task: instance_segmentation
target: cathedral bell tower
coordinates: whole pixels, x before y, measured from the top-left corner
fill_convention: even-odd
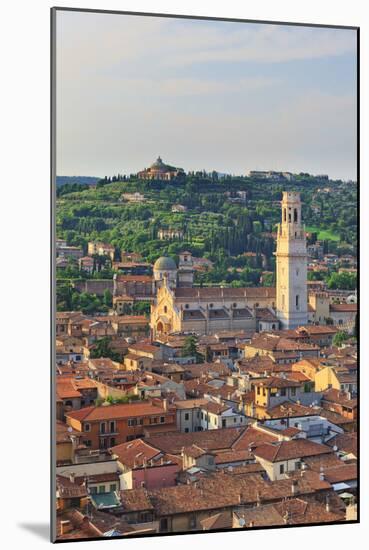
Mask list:
[[[308,320],[307,299],[307,260],[306,237],[301,217],[301,207],[300,192],[283,192],[282,207],[282,220],[278,227],[276,257],[276,312],[283,329],[290,329],[307,324]]]

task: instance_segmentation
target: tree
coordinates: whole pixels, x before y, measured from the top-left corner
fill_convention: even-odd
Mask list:
[[[196,356],[197,358],[197,338],[194,336],[188,336],[185,340],[184,347],[183,345],[182,352],[182,357]]]
[[[338,347],[342,347],[342,346],[346,340],[347,340],[350,338],[349,334],[345,331],[340,331],[336,333],[333,339],[333,345]]]
[[[90,358],[99,358],[103,357],[106,358],[110,358],[111,360],[119,362],[121,358],[119,353],[114,351],[110,348],[111,338],[107,337],[102,338],[97,340],[96,341],[92,350],[91,349]]]
[[[356,273],[342,272],[343,273],[333,272],[329,278],[327,284],[329,289],[352,290],[356,289],[357,279]]]
[[[108,307],[112,307],[112,295],[110,290],[109,289],[105,289],[103,295],[103,304],[107,306]]]

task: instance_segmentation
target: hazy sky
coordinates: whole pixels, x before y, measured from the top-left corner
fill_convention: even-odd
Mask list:
[[[69,12],[57,12],[57,174],[101,176],[135,172],[150,165],[160,153],[165,162],[190,170],[205,169],[244,175],[249,169],[270,169],[296,172],[327,173],[333,178],[356,179],[356,31],[344,30],[133,16]]]

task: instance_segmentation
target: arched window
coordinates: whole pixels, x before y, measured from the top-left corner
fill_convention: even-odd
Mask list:
[[[299,295],[296,295],[296,310],[299,310],[299,304],[300,306],[299,301]]]
[[[285,207],[283,211],[284,215],[284,222],[286,222],[287,218],[287,214],[286,209]]]
[[[294,222],[298,222],[298,213],[296,207],[294,210]]]

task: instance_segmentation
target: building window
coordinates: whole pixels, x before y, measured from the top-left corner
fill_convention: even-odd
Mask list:
[[[116,484],[111,484],[110,487],[110,492],[112,492],[116,491]]]
[[[279,467],[279,473],[282,474],[284,473],[284,464],[281,464]]]
[[[106,424],[107,423],[103,422],[101,423],[100,424],[100,433],[105,434],[106,432]]]
[[[97,487],[91,487],[89,490],[90,494],[97,494]]]
[[[160,417],[160,423],[165,423],[165,417]]]
[[[164,518],[160,519],[160,531],[163,532],[167,531],[168,529],[168,520],[167,518]]]
[[[186,434],[187,433],[189,432],[189,428],[185,428],[184,430]]]
[[[83,443],[86,447],[91,447],[92,445],[92,444],[91,440],[84,440]]]
[[[86,432],[90,432],[91,430],[91,425],[89,423],[85,423],[84,426],[84,431]]]
[[[114,421],[110,421],[110,432],[115,432],[116,430],[116,422]]]
[[[285,388],[281,388],[280,392],[281,396],[285,396],[286,394],[286,390]]]
[[[299,310],[299,304],[300,306],[299,301],[299,295],[296,295],[296,310]]]
[[[189,420],[189,413],[185,413],[184,417],[186,419],[184,420]]]
[[[294,210],[294,222],[298,222],[298,213],[296,207]]]
[[[188,309],[189,309],[189,304],[185,304],[185,308]]]
[[[116,445],[116,441],[115,437],[112,437],[110,440],[110,446],[112,446],[112,447]]]
[[[98,492],[101,493],[105,493],[105,485],[101,485],[100,487],[99,485]]]

